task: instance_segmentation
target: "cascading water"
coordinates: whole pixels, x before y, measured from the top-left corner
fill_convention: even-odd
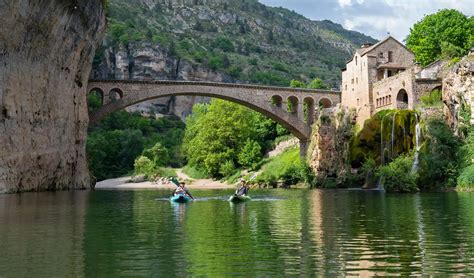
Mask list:
[[[418,115],[415,113],[416,124],[415,129],[415,145],[416,143],[415,149],[414,160],[412,168],[412,172],[417,172],[419,167],[419,152],[421,148],[420,144],[421,130]]]
[[[381,129],[380,133],[381,139],[380,145],[381,157],[380,156],[381,165],[384,165],[385,163],[385,156],[384,152],[385,148],[383,139],[384,129],[384,122],[385,116],[383,116],[381,122]],[[378,181],[377,184],[377,190],[384,190],[383,185],[384,177],[382,176],[380,176]]]
[[[385,164],[384,153],[384,149],[383,132],[383,125],[385,117],[386,116],[383,116],[381,122],[381,130],[380,135],[381,139],[380,148],[381,154],[380,159],[381,165],[383,165]]]
[[[395,131],[395,121],[397,113],[398,112],[395,112],[392,118],[392,122],[391,139],[391,155],[390,159],[393,159],[394,155],[394,143],[395,133],[394,135]]]

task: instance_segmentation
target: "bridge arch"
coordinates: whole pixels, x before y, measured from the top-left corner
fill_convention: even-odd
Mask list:
[[[94,89],[99,89],[103,92],[115,92],[119,94],[120,98],[116,98],[98,109],[90,113],[90,123],[95,123],[111,113],[135,104],[145,101],[162,97],[186,95],[191,96],[204,96],[218,98],[240,104],[258,112],[272,119],[287,129],[294,135],[306,144],[310,137],[311,131],[310,125],[304,121],[303,111],[303,103],[299,103],[306,98],[321,95],[325,96],[328,100],[330,104],[340,102],[340,92],[321,90],[315,90],[296,88],[284,88],[264,86],[245,85],[222,83],[197,82],[175,81],[127,81],[105,80],[90,80],[88,87],[88,92]],[[283,107],[284,100],[291,102],[292,106],[291,113],[287,111],[287,107]]]
[[[276,106],[277,107],[282,108],[283,104],[283,98],[279,95],[275,95],[273,96],[272,97],[272,104]]]
[[[104,105],[104,96],[105,96],[104,92],[101,88],[95,87],[89,90],[88,89],[87,95],[88,97],[92,95],[93,93],[96,96],[100,98],[100,104],[101,106]]]
[[[310,97],[305,97],[303,101],[304,105],[305,121],[307,124],[311,125],[314,123],[315,113],[315,103],[314,98]]]
[[[108,94],[109,100],[110,101],[114,101],[120,99],[122,99],[124,95],[122,90],[118,88],[114,88],[110,90]]]
[[[325,108],[329,108],[333,105],[331,101],[327,98],[323,97],[324,98],[320,98],[318,103],[319,105],[319,107]]]
[[[297,115],[298,109],[297,111],[298,107],[299,101],[297,97],[295,96],[289,96],[287,100],[287,110],[290,114],[295,115]]]

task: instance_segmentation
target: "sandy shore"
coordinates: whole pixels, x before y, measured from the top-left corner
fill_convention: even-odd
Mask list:
[[[146,182],[134,183],[130,182],[130,177],[122,177],[113,179],[105,180],[97,183],[95,187],[97,189],[168,189],[172,190],[177,187],[173,184],[168,183],[164,184],[151,182]],[[187,179],[186,178],[187,182],[186,186],[191,189],[235,189],[235,186],[220,182],[207,179],[193,180]]]

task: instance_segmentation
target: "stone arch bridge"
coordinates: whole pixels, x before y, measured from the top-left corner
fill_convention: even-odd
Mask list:
[[[101,96],[102,106],[89,114],[90,123],[95,123],[111,113],[127,107],[144,101],[162,97],[186,95],[191,96],[204,96],[222,99],[243,105],[258,112],[272,119],[287,129],[300,140],[301,155],[305,154],[311,133],[311,125],[314,121],[316,108],[321,106],[328,108],[340,103],[340,92],[336,91],[264,86],[208,82],[182,81],[130,81],[108,80],[90,80],[88,84],[88,94],[94,91]]]

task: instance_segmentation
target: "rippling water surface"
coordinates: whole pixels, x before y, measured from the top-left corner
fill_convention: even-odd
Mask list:
[[[231,191],[210,191],[194,191],[197,201],[187,205],[170,203],[167,198],[169,191],[115,191],[36,193],[13,195],[0,195],[0,277],[111,277],[126,276],[141,277],[160,276],[165,277],[182,276],[215,277],[238,276],[275,276],[418,275],[474,275],[474,193],[454,193],[399,195],[342,191],[291,190],[252,191],[253,201],[241,204],[231,204],[225,200]]]

